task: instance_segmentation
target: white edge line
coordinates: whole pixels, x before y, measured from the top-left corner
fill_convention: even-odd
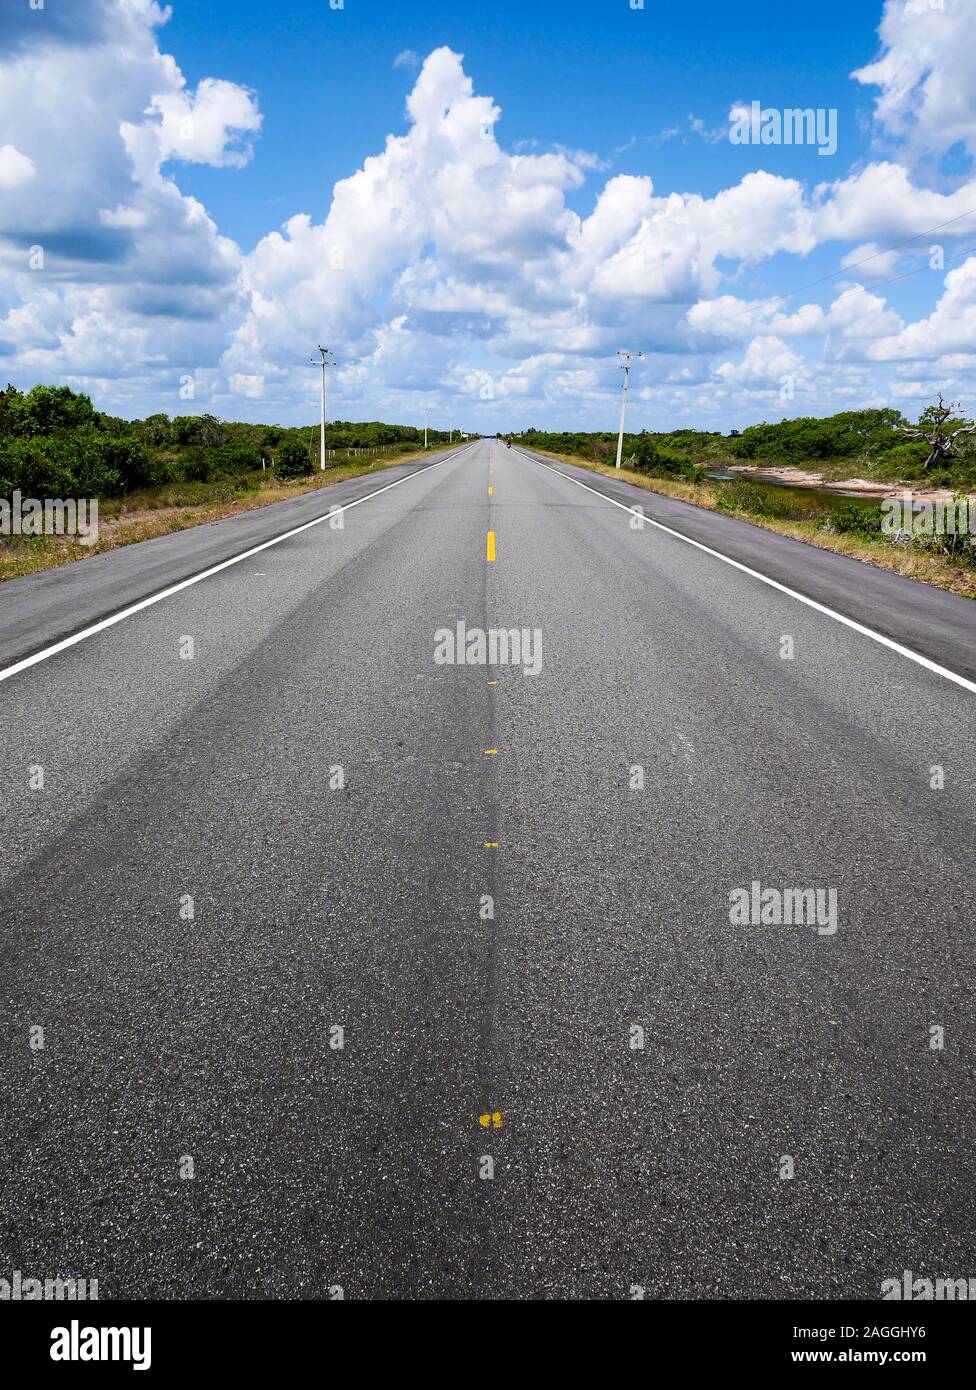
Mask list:
[[[976,683],[934,662],[928,658],[859,623],[795,590],[704,544],[687,536],[592,487],[518,448],[518,452],[534,463],[553,472],[629,513],[643,517],[644,522],[655,527],[821,613],[976,695]]]
[[[473,445],[467,444],[449,455],[350,502],[334,504],[332,510],[225,560],[156,593],[148,596],[56,643],[14,663],[0,671],[1,682],[113,626],[127,618],[171,596],[306,530],[330,519],[336,510],[345,511],[447,462]]]

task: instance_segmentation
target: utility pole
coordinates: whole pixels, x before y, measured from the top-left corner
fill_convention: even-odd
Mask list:
[[[625,359],[620,365],[624,372],[622,400],[615,467],[618,471],[621,467],[625,417],[629,374],[631,367],[631,358],[635,355],[638,359],[643,355],[641,351],[634,353],[629,350],[618,350],[616,355],[621,356]]]
[[[326,465],[326,402],[327,398],[326,371],[327,367],[336,365],[335,359],[329,360],[330,349],[319,345],[318,350],[321,355],[321,361],[313,357],[308,360],[313,364],[321,366],[320,415],[320,469],[325,471]]]
[[[428,445],[428,412],[429,408],[426,404],[424,407],[424,448],[427,449]]]

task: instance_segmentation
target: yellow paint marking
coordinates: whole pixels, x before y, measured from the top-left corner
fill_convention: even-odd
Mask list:
[[[498,842],[484,842],[484,848],[498,848]]]
[[[479,1122],[482,1127],[486,1129],[491,1128],[499,1129],[503,1127],[503,1117],[502,1112],[497,1112],[486,1113],[479,1116]]]
[[[495,534],[492,530],[487,533],[487,561],[494,562],[496,558]]]
[[[493,495],[494,490],[492,485],[488,485],[488,494],[489,496]]]
[[[493,748],[485,750],[485,755],[488,756],[497,755],[498,750]]]
[[[495,685],[498,683],[496,679],[488,679],[487,684],[491,685]]]

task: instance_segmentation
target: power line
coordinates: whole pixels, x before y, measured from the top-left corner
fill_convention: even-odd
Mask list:
[[[976,213],[976,207],[916,234],[890,247],[880,250],[849,265],[841,267],[820,278],[788,292],[784,297],[789,298],[846,273],[881,256],[889,255],[900,248],[942,229]]]
[[[785,303],[807,290],[839,276],[847,274],[859,266],[880,256],[886,255],[976,213],[976,208],[924,230],[885,250],[879,251],[849,266],[843,266],[827,275],[773,297]],[[762,300],[753,300],[747,304],[743,304],[731,316],[731,323],[738,319],[745,319],[753,313],[757,305],[761,305]],[[900,275],[875,282],[877,288],[904,280],[926,268],[923,264]],[[951,262],[971,253],[972,247],[956,253],[946,259]],[[698,300],[699,303],[717,302]],[[757,325],[755,331],[762,325]],[[690,351],[697,350],[692,347]]]

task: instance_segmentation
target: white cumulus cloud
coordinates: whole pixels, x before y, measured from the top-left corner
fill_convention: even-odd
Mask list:
[[[33,179],[36,173],[36,167],[33,160],[22,153],[11,144],[0,145],[0,190],[9,191],[17,188]]]
[[[972,156],[976,156],[976,67],[973,62],[974,14],[972,0],[886,0],[880,27],[882,51],[878,59],[851,74],[859,83],[880,88],[876,101],[876,117],[884,132],[906,141],[920,153],[940,153],[961,142]]]
[[[153,95],[149,110],[161,116],[158,133],[161,158],[239,168],[249,161],[253,151],[248,139],[260,130],[262,119],[253,94],[237,84],[214,78],[206,78],[200,82],[195,92],[187,91],[175,73],[174,80],[180,84],[176,89]]]

